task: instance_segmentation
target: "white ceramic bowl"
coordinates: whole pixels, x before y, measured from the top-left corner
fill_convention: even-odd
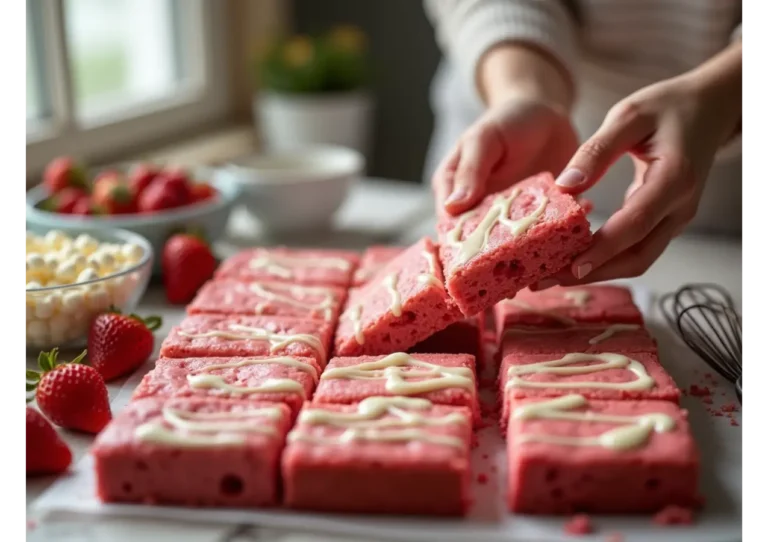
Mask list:
[[[272,233],[293,232],[327,226],[346,198],[351,187],[364,171],[366,159],[358,152],[349,148],[334,146],[312,146],[288,150],[272,151],[265,154],[245,157],[234,161],[217,170],[215,176],[226,182],[236,182],[242,190],[241,201],[249,213],[267,231]]]

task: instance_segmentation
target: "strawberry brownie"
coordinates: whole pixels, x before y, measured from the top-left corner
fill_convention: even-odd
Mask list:
[[[457,217],[443,214],[438,222],[440,255],[448,291],[465,315],[472,316],[506,298],[512,298],[519,290],[562,269],[591,243],[590,226],[583,209],[571,196],[563,193],[556,187],[550,174],[544,173],[518,183],[505,191],[489,195],[476,207]]]
[[[656,342],[647,330],[639,324],[578,324],[565,328],[558,328],[531,326],[515,326],[504,329],[500,350],[502,358],[510,354],[543,354],[577,352],[599,353],[604,352],[620,352],[624,354],[638,352],[658,353]]]
[[[455,323],[436,333],[409,349],[413,353],[436,353],[469,354],[475,357],[478,373],[483,366],[483,347],[484,321],[481,314],[476,317],[471,317]]]
[[[280,456],[290,424],[290,412],[286,406],[278,403],[245,402],[211,398],[144,398],[129,404],[98,436],[92,449],[95,466],[97,496],[104,502],[132,502],[150,504],[173,504],[191,506],[252,507],[278,504],[278,485]]]
[[[302,409],[296,424],[290,433],[282,461],[285,504],[291,508],[329,512],[385,514],[464,515],[470,503],[470,448],[472,436],[471,412],[465,408],[436,405],[423,398],[395,397],[368,397],[356,405],[309,404]]]
[[[369,281],[381,271],[386,264],[405,250],[406,247],[379,245],[374,245],[366,249],[361,258],[360,263],[353,277],[352,286],[361,286]]]
[[[325,365],[332,338],[333,329],[330,324],[322,321],[256,316],[234,316],[200,314],[189,316],[171,330],[161,347],[160,356],[168,358],[206,357],[251,356],[257,357],[286,355],[313,359],[319,369]]]
[[[469,407],[475,415],[480,416],[476,388],[475,360],[473,356],[464,354],[411,354],[398,352],[384,356],[338,357],[331,360],[322,374],[312,403],[355,404],[370,396],[414,396],[426,398],[436,404]]]
[[[388,263],[372,282],[350,292],[349,299],[340,320],[335,339],[335,354],[343,356],[386,354],[396,351],[404,351],[452,323],[462,319],[462,315],[446,292],[434,244],[429,238],[423,238]]]
[[[278,357],[238,357],[218,358],[158,359],[154,369],[146,374],[132,395],[134,399],[146,397],[207,397],[283,403],[289,407],[294,417],[304,402],[310,399],[318,378],[317,367],[310,358]]]
[[[502,329],[512,326],[532,326],[566,327],[581,323],[607,323],[644,324],[643,317],[633,300],[631,291],[625,287],[610,285],[592,285],[575,287],[554,287],[538,292],[534,292],[526,288],[517,293],[514,299],[502,300],[494,308],[497,333],[501,333]]]
[[[359,261],[359,255],[355,252],[342,250],[304,249],[291,249],[283,247],[259,248],[245,250],[225,260],[216,271],[215,278],[231,278],[243,281],[274,281],[310,285],[331,285],[345,288],[349,286],[355,269]]]
[[[686,412],[673,403],[664,401],[610,401],[590,400],[579,394],[572,394],[552,399],[515,399],[512,406],[508,434],[508,506],[512,512],[533,514],[598,513],[641,513],[654,512],[669,505],[689,506],[696,503],[699,468],[699,454],[691,434]]]
[[[511,401],[518,399],[540,397],[554,397],[576,392],[591,400],[663,400],[678,403],[681,393],[670,376],[662,367],[656,354],[648,352],[639,352],[623,354],[604,352],[600,353],[510,354],[503,358],[499,375],[500,391],[503,397],[502,428],[508,415]]]
[[[311,286],[273,282],[244,282],[228,279],[210,281],[203,286],[187,309],[188,314],[210,313],[219,314],[267,315],[308,319],[316,319],[334,323],[337,319],[347,293],[341,288],[330,286]]]

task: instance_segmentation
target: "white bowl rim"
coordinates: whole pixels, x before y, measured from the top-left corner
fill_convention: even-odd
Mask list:
[[[78,288],[110,280],[130,274],[141,269],[149,263],[153,257],[153,250],[151,245],[148,240],[141,235],[128,230],[117,228],[113,228],[109,230],[109,234],[126,237],[126,243],[133,243],[141,246],[143,250],[142,258],[135,264],[128,268],[112,274],[87,281],[53,286],[46,286],[38,288],[26,289],[26,293],[41,293],[65,290],[69,288]],[[93,228],[85,228],[79,233],[85,233],[90,234],[94,233]],[[74,232],[68,230],[67,234],[74,233]]]
[[[352,148],[336,145],[318,145],[299,146],[291,149],[269,150],[236,158],[224,164],[222,169],[231,173],[243,185],[298,184],[334,179],[362,173],[366,160],[362,153]],[[259,162],[263,163],[270,160],[287,160],[298,159],[304,161],[304,167],[267,168],[259,167]],[[313,164],[318,168],[314,172],[311,168]]]

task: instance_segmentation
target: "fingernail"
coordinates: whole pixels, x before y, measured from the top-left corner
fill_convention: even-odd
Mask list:
[[[592,268],[592,263],[585,263],[579,264],[576,268],[575,275],[577,279],[582,279],[591,272]]]
[[[535,285],[535,291],[545,290],[546,289],[559,285],[559,280],[551,278],[547,278],[540,281]]]
[[[459,187],[452,192],[446,200],[445,203],[446,205],[458,202],[464,199],[467,195],[467,191],[464,187]]]
[[[586,179],[584,173],[577,169],[573,168],[569,168],[562,173],[555,182],[559,186],[571,188],[571,187],[575,187],[584,183]]]

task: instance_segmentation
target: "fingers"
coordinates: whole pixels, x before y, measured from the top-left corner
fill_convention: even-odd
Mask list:
[[[481,129],[470,132],[461,143],[460,155],[453,180],[453,184],[451,192],[445,200],[445,209],[452,214],[459,214],[474,207],[485,195],[485,189],[488,178],[493,168],[503,156],[503,150],[492,131],[487,129]]]
[[[575,194],[584,192],[596,183],[613,163],[626,152],[642,142],[651,135],[654,129],[653,119],[649,116],[641,114],[638,109],[630,104],[621,103],[609,112],[601,126],[595,134],[580,146],[566,167],[556,180],[556,184],[565,192]]]
[[[578,279],[582,279],[618,255],[641,241],[651,233],[663,219],[671,213],[676,202],[670,195],[670,186],[677,182],[680,171],[676,160],[661,158],[650,163],[645,171],[644,182],[615,214],[610,217],[594,236],[592,245],[575,259],[571,267],[572,274]]]
[[[676,216],[671,216],[666,218],[645,238],[639,243],[610,260],[583,279],[577,279],[573,277],[565,277],[559,281],[562,285],[566,286],[624,278],[630,278],[639,276],[645,273],[661,255],[674,237],[676,232],[679,228],[680,218]]]
[[[445,201],[453,189],[453,182],[456,170],[460,157],[460,147],[457,145],[445,156],[438,166],[432,178],[432,185],[439,212],[443,207]]]

